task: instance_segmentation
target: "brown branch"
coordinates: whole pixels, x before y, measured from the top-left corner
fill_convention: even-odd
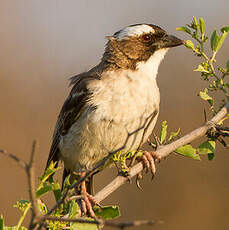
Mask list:
[[[31,210],[32,214],[30,223],[29,227],[30,225],[29,229],[32,229],[34,224],[34,222],[36,218],[39,214],[39,212],[37,206],[35,191],[35,185],[34,168],[33,166],[35,153],[36,150],[37,142],[38,141],[34,140],[32,145],[32,149],[31,151],[29,163],[27,165],[26,171],[28,179],[29,194],[30,200],[32,204],[32,208]]]
[[[133,221],[127,222],[116,223],[112,221],[105,221],[104,225],[107,226],[115,228],[118,228],[123,229],[129,227],[135,227],[144,225],[148,225],[153,226],[157,224],[163,224],[163,221],[159,221],[147,220],[137,220]]]
[[[91,220],[83,218],[72,218],[74,219],[68,218],[66,218],[62,217],[64,218],[49,216],[47,216],[43,215],[45,216],[40,216],[39,219],[40,222],[43,222],[47,220],[51,221],[66,222],[71,223],[69,222],[76,223],[85,223],[92,224],[101,225],[103,224],[103,220],[97,219]]]
[[[30,200],[32,204],[32,206],[31,210],[32,214],[30,222],[30,226],[29,230],[30,229],[34,228],[32,226],[36,217],[38,214],[39,213],[37,207],[35,192],[35,188],[34,171],[34,167],[33,167],[35,152],[37,144],[37,142],[38,141],[34,140],[32,146],[29,163],[27,163],[22,160],[15,155],[6,151],[7,150],[1,150],[0,148],[0,153],[14,160],[20,166],[25,170],[27,177],[28,181],[29,193]]]
[[[101,225],[105,225],[122,229],[133,226],[137,226],[145,224],[149,225],[153,225],[157,222],[153,221],[138,221],[118,223],[110,222],[111,221],[95,220],[91,221],[79,218],[75,219],[62,218],[50,217],[49,215],[62,203],[63,203],[68,194],[69,190],[77,186],[97,169],[105,164],[106,161],[115,153],[125,148],[126,145],[130,136],[137,132],[145,126],[145,124],[133,132],[128,134],[124,144],[119,148],[111,152],[100,162],[90,171],[82,178],[72,185],[69,188],[63,195],[62,199],[57,202],[49,211],[46,215],[42,216],[38,211],[37,206],[35,192],[34,168],[33,167],[36,145],[36,141],[33,142],[29,163],[26,163],[15,155],[4,150],[0,149],[0,153],[12,159],[18,163],[26,172],[28,178],[29,194],[32,205],[32,215],[29,229],[33,229],[36,227],[40,228],[45,224],[44,221],[47,220],[70,222],[91,223]],[[178,148],[186,144],[191,142],[199,137],[204,136],[208,130],[209,130],[213,127],[221,120],[227,115],[229,108],[229,101],[211,120],[201,127],[193,131],[181,138],[167,145],[160,147],[156,152],[162,159],[166,157]],[[95,199],[99,202],[104,199],[118,188],[127,181],[129,180],[129,178],[118,176],[111,182],[99,192],[95,195]],[[131,178],[143,170],[143,166],[141,162],[132,167],[129,173]]]
[[[27,165],[27,163],[26,163],[15,155],[6,151],[7,150],[0,149],[0,153],[14,160],[18,165],[24,169],[26,169]]]
[[[162,159],[168,156],[169,155],[179,147],[189,143],[198,138],[205,135],[207,131],[213,127],[226,116],[229,110],[229,102],[227,102],[227,104],[209,121],[204,125],[199,128],[198,128],[187,134],[181,138],[169,144],[160,147],[156,152],[161,158]],[[96,202],[100,202],[112,193],[131,178],[133,177],[143,170],[143,166],[142,163],[138,163],[131,168],[129,172],[129,177],[118,176],[100,191],[95,195]]]
[[[150,225],[152,226],[156,224],[163,224],[163,221],[144,220],[137,220],[133,221],[116,223],[112,221],[106,221],[102,219],[89,220],[84,218],[75,218],[71,219],[69,218],[62,218],[47,216],[42,216],[40,219],[41,222],[44,222],[45,220],[54,221],[64,222],[71,223],[80,223],[95,224],[99,226],[107,226],[115,228],[123,229],[129,227],[135,227],[143,225]]]

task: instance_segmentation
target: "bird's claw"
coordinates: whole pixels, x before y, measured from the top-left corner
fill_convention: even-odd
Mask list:
[[[84,216],[88,214],[92,217],[96,217],[96,216],[93,210],[93,206],[97,205],[100,206],[93,196],[89,194],[87,192],[83,194],[83,198],[81,200],[81,215]]]
[[[84,197],[81,200],[81,216],[87,215],[87,214],[92,217],[95,218],[96,216],[93,210],[93,206],[97,205],[100,206],[100,204],[96,201],[94,197],[88,193],[86,189],[86,185],[85,181],[82,181],[81,186],[81,195]],[[81,178],[85,176],[85,172],[82,172],[80,176],[81,176]]]
[[[143,191],[143,190],[140,184],[140,179],[141,181],[143,177],[142,172],[139,172],[137,175],[136,180],[136,184],[139,189]]]
[[[122,170],[119,170],[118,175],[122,176],[127,178],[129,183],[133,182],[131,180],[131,178],[129,172],[129,170],[124,170],[126,171]]]
[[[139,160],[137,161],[142,162],[143,166],[146,170],[147,173],[149,169],[150,171],[151,169],[152,179],[153,179],[156,173],[156,170],[155,161],[160,162],[161,158],[156,152],[148,151],[143,151],[142,154],[142,156],[137,159]]]

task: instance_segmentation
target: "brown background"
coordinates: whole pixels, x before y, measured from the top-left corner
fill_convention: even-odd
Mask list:
[[[88,69],[97,63],[103,52],[105,41],[104,35],[110,35],[126,25],[143,22],[158,24],[168,31],[182,38],[187,39],[185,34],[175,31],[176,27],[189,23],[193,15],[204,17],[208,26],[207,30],[211,31],[229,23],[229,0],[195,0],[191,1],[173,0],[152,1],[146,0],[123,0],[110,1],[106,0],[94,1],[82,0],[78,1],[42,0],[0,0],[0,147],[16,154],[24,160],[28,160],[33,138],[39,138],[39,152],[36,156],[36,173],[37,177],[42,173],[48,154],[52,134],[58,113],[63,102],[69,91],[67,79],[74,74]],[[229,206],[229,186],[228,151],[218,148],[216,159],[211,163],[204,156],[202,161],[198,162],[178,156],[171,156],[159,165],[157,175],[153,183],[147,175],[142,185],[144,192],[138,190],[134,184],[126,184],[104,201],[103,204],[119,204],[123,215],[119,220],[147,219],[164,220],[166,224],[153,229],[210,229],[228,229]],[[192,71],[199,61],[183,46],[170,51],[160,68],[158,82],[161,92],[161,111],[158,124],[164,119],[168,120],[170,130],[175,130],[180,126],[183,134],[203,124],[203,107],[208,107],[197,96],[199,90],[203,88],[205,83],[199,79],[199,74]],[[12,206],[17,200],[28,197],[26,178],[24,173],[15,163],[0,155],[0,211],[4,216],[8,225],[16,224],[20,213]],[[117,174],[114,170],[109,169],[96,178],[97,190]],[[217,60],[224,65],[228,58],[229,40],[227,39]],[[151,229],[151,227],[141,227],[140,229]],[[159,125],[156,127],[157,134]]]

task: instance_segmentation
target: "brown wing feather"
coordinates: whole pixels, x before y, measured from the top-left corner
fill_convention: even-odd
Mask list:
[[[57,121],[56,126],[53,137],[53,140],[50,151],[46,166],[46,170],[52,160],[54,162],[58,162],[59,160],[59,145],[60,137],[67,134],[68,130],[70,129],[72,125],[75,121],[75,119],[90,97],[91,95],[87,87],[88,82],[92,80],[99,79],[97,75],[87,76],[87,73],[83,73],[75,76],[71,78],[71,83],[74,84],[72,89],[61,110]]]

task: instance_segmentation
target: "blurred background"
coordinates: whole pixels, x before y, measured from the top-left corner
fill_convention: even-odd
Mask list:
[[[174,0],[151,1],[147,0],[124,0],[108,1],[70,0],[66,1],[56,0],[17,0],[13,1],[1,0],[0,7],[0,148],[8,150],[28,162],[32,141],[36,137],[39,141],[39,148],[35,159],[36,169],[36,178],[42,174],[48,155],[53,131],[59,110],[69,92],[68,83],[68,78],[75,74],[87,70],[99,62],[103,52],[106,40],[104,35],[110,35],[129,24],[140,23],[151,23],[159,25],[169,32],[183,39],[189,39],[184,33],[176,31],[176,27],[181,26],[191,21],[193,15],[204,18],[207,24],[207,31],[211,33],[213,29],[228,25],[229,21],[229,0],[194,0],[190,1]],[[151,181],[150,176],[146,175],[142,183],[143,192],[136,188],[135,183],[126,184],[105,200],[102,204],[120,204],[122,216],[118,221],[140,219],[164,220],[164,225],[153,227],[145,226],[137,229],[184,229],[188,230],[195,229],[228,229],[229,207],[229,171],[228,164],[229,152],[218,146],[216,159],[211,162],[205,157],[199,162],[179,156],[172,155],[160,164],[155,179]],[[204,123],[203,109],[209,107],[196,95],[206,85],[193,70],[199,61],[191,52],[183,47],[171,49],[160,67],[158,81],[161,93],[161,111],[155,132],[159,134],[160,121],[167,120],[171,131],[175,131],[180,127],[183,135]],[[12,207],[16,201],[23,198],[28,199],[28,188],[25,173],[16,163],[0,155],[0,214],[4,215],[7,225],[16,225],[20,212]],[[96,177],[96,187],[97,191],[109,182],[118,173],[113,169],[108,169]],[[229,40],[227,39],[216,60],[224,66],[228,58]]]

